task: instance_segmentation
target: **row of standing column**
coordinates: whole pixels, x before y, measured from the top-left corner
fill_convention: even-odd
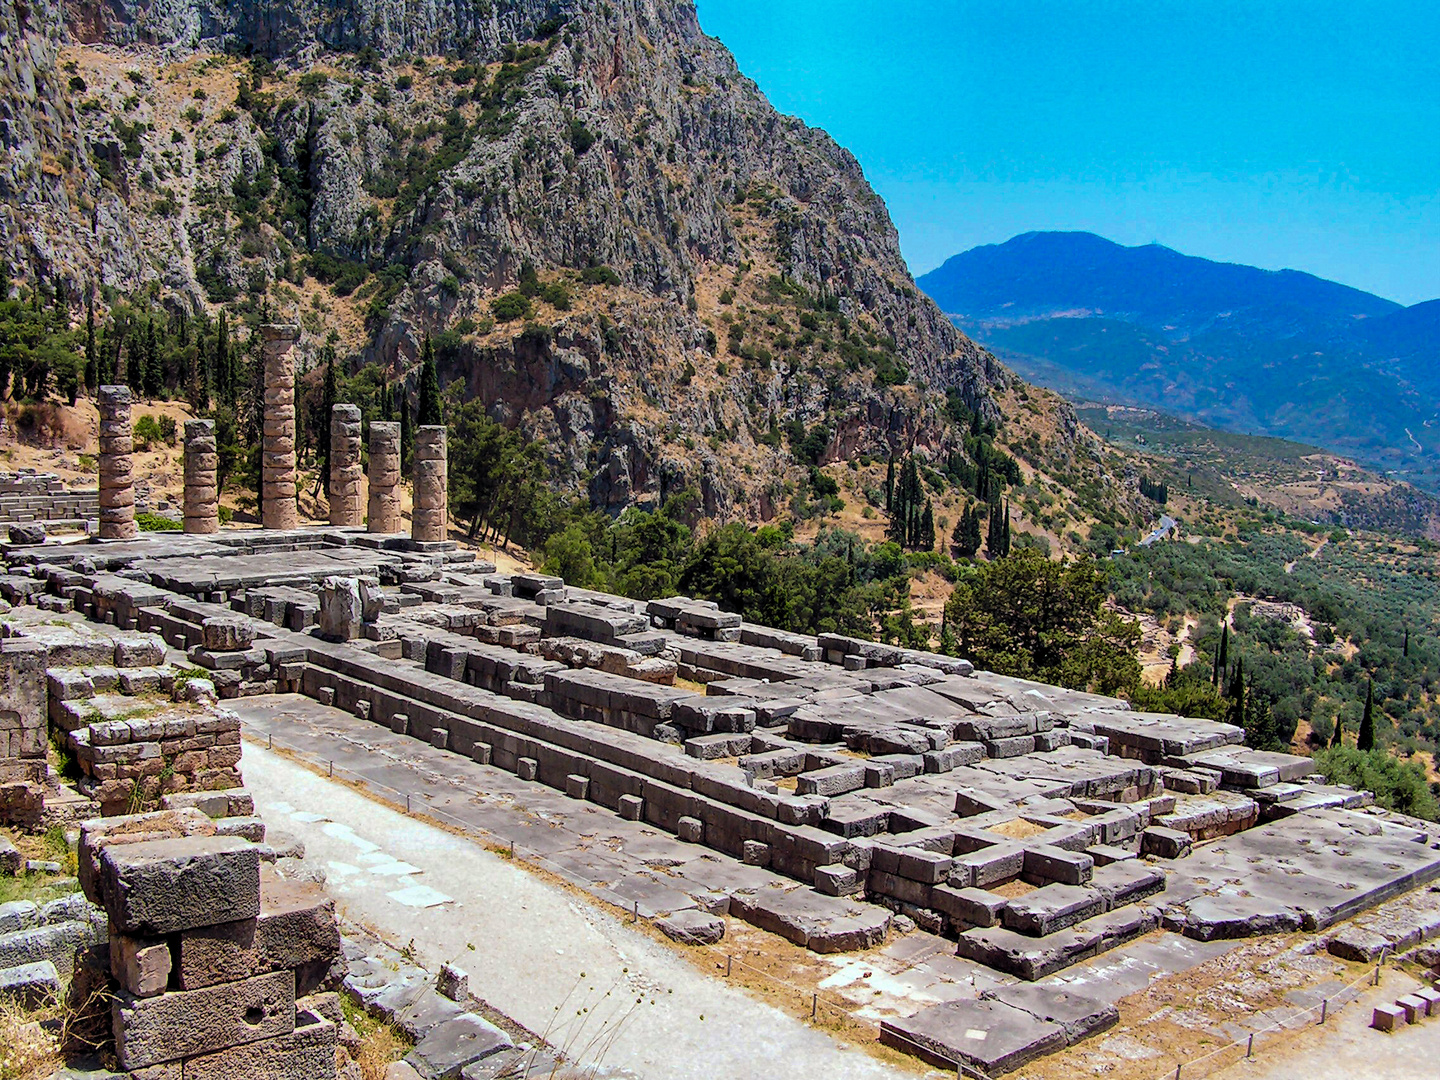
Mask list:
[[[361,413],[355,405],[339,404],[331,410],[330,524],[356,528],[365,523],[369,533],[390,535],[404,531],[400,503],[401,460],[400,424],[374,421],[370,426],[369,506],[362,509]],[[261,522],[266,529],[297,528],[294,372],[288,353],[299,332],[291,326],[261,327],[264,350],[264,401],[261,492]],[[126,386],[103,386],[98,393],[100,454],[99,471],[100,538],[127,539],[137,536],[134,506],[131,392]],[[447,472],[447,429],[443,426],[421,426],[416,435],[412,540],[421,544],[445,541],[448,523]],[[219,530],[218,451],[213,420],[192,420],[185,423],[184,464],[184,532],[211,534]]]

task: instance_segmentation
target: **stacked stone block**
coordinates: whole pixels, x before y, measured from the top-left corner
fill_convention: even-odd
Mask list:
[[[139,534],[135,520],[135,505],[133,459],[133,429],[131,423],[131,390],[125,386],[101,386],[98,396],[99,422],[99,531],[101,539],[132,539]]]
[[[351,404],[336,404],[332,410],[330,433],[330,470],[329,521],[332,526],[357,527],[362,524],[364,506],[362,501],[363,465],[361,454],[361,413],[359,407]]]
[[[37,473],[32,470],[22,470],[18,473],[0,473],[0,524],[21,524],[42,522],[84,523],[98,518],[98,492],[94,490],[69,490],[57,475],[46,473]]]
[[[262,443],[262,479],[261,506],[262,526],[268,529],[293,529],[298,527],[299,519],[296,498],[296,433],[294,391],[295,374],[290,349],[298,338],[298,328],[284,325],[265,325],[260,328],[263,344],[264,409]]]
[[[202,640],[187,650],[187,657],[196,665],[206,669],[219,697],[223,699],[264,694],[291,692],[297,688],[305,660],[305,648],[276,639],[256,642],[254,625],[248,617],[216,608],[216,612],[201,619]]]
[[[44,806],[44,781],[46,777],[46,697],[45,664],[48,653],[43,645],[24,639],[0,640],[0,823],[32,828],[39,825]]]
[[[369,493],[367,531],[374,534],[392,534],[404,532],[400,501],[401,455],[400,424],[393,422],[372,422],[370,428]]]
[[[99,802],[103,814],[118,814],[135,805],[154,804],[160,797],[185,792],[219,791],[241,787],[240,759],[242,750],[239,718],[227,711],[209,715],[189,715],[102,721],[69,732],[68,740],[83,775],[78,785],[79,792]]]
[[[337,1006],[333,995],[322,993],[341,948],[332,902],[317,885],[283,880],[261,861],[262,848],[239,837],[219,835],[200,811],[193,809],[87,822],[81,829],[82,884],[91,900],[103,905],[109,918],[109,964],[114,996],[110,1017],[120,1069],[151,1080],[215,1080],[244,1076],[249,1080],[327,1080],[336,1076]]]
[[[184,532],[197,534],[212,534],[219,531],[218,457],[214,420],[186,420],[184,443]]]
[[[418,543],[440,543],[446,540],[448,524],[447,461],[447,429],[442,425],[426,425],[418,429],[415,446],[414,501],[412,520],[412,540]]]

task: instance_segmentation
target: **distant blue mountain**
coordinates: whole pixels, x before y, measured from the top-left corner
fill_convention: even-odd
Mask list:
[[[1271,271],[1188,256],[1156,244],[1127,248],[1090,233],[1037,232],[963,252],[917,282],[968,334],[989,347],[1026,377],[1066,392],[1103,401],[1129,401],[1188,416],[1215,427],[1293,438],[1345,454],[1435,491],[1440,485],[1440,300],[1407,308],[1377,296],[1295,270]]]

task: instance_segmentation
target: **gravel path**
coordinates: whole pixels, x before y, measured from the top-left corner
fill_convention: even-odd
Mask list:
[[[399,948],[412,941],[416,959],[432,969],[449,960],[469,971],[471,991],[508,1017],[582,1058],[633,1071],[647,1080],[771,1079],[777,1075],[863,1080],[920,1075],[893,1068],[693,968],[669,949],[577,897],[467,840],[387,808],[252,741],[246,741],[243,771],[258,808],[270,825],[303,838],[308,861],[325,868],[342,914],[368,927]]]

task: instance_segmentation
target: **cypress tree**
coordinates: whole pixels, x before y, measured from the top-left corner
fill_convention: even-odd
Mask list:
[[[84,381],[87,391],[93,395],[98,387],[99,369],[97,349],[93,298],[93,294],[87,297],[86,318],[85,367]]]
[[[1222,676],[1228,667],[1228,623],[1222,625],[1222,636],[1212,676],[1212,685],[1218,688],[1221,683]]]
[[[418,422],[420,426],[441,425],[443,421],[439,386],[432,344],[428,333],[424,340],[422,351],[422,371],[419,389]]]
[[[1357,740],[1356,748],[1364,753],[1375,749],[1374,704],[1374,683],[1372,678],[1368,684],[1367,695]]]
[[[330,421],[332,412],[338,396],[338,380],[335,363],[335,351],[328,343],[323,350],[325,370],[320,409],[321,413],[316,433],[317,456],[319,460],[322,484],[328,497],[330,492],[329,483],[329,468],[331,448],[330,433]]]
[[[210,407],[210,372],[204,335],[197,335],[195,357],[192,374],[193,394],[193,405],[198,412],[208,411]]]
[[[885,506],[887,513],[893,512],[893,503],[895,480],[895,474],[894,459],[892,454],[887,463],[887,470],[885,484]]]
[[[1408,658],[1410,654],[1410,632],[1407,626],[1404,630],[1403,655],[1404,657]]]
[[[225,404],[234,407],[238,389],[229,346],[228,325],[226,311],[222,308],[219,314],[216,334],[215,363],[216,380],[218,396]]]
[[[147,326],[146,341],[146,359],[143,379],[145,395],[153,400],[162,397],[164,376],[155,319],[151,319]]]
[[[398,388],[398,403],[400,412],[402,469],[407,465],[412,455],[414,434],[412,427],[412,421],[408,398],[408,392],[403,383]]]
[[[1243,657],[1237,659],[1230,686],[1228,695],[1232,700],[1226,722],[1242,728],[1245,728],[1246,708],[1246,695],[1243,671]]]
[[[1005,503],[1005,510],[1002,535],[1002,557],[1009,557],[1011,546],[1011,532],[1010,509],[1008,498]]]
[[[935,527],[931,500],[927,499],[925,503],[922,515],[920,529],[920,549],[929,551],[934,549],[935,543]]]
[[[1343,745],[1343,721],[1337,714],[1334,730],[1329,745],[1332,749]]]

